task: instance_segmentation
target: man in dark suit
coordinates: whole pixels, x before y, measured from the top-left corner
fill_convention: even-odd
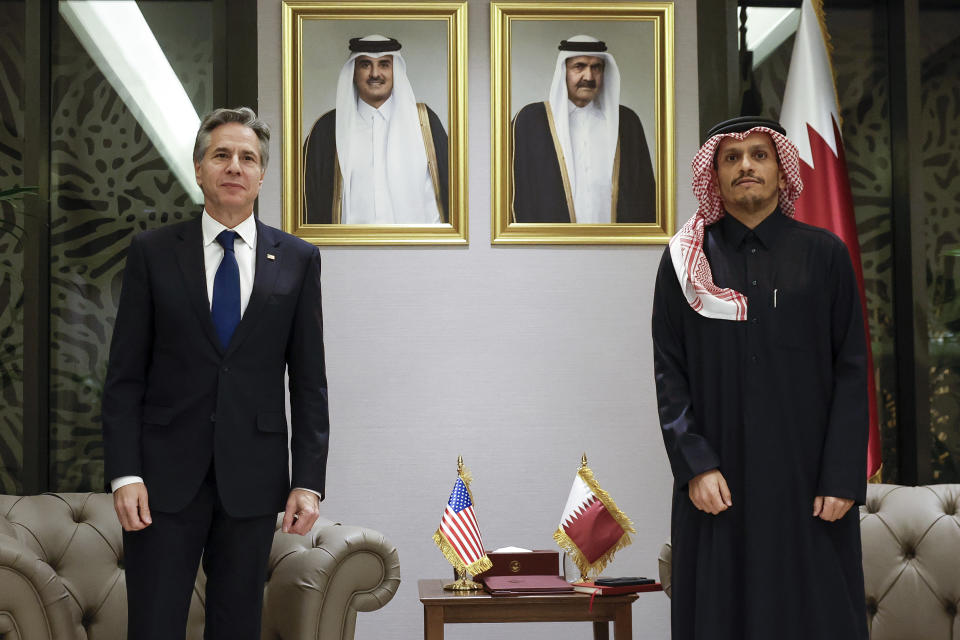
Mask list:
[[[282,531],[304,535],[314,524],[324,489],[329,424],[322,330],[319,253],[315,247],[258,221],[252,214],[268,160],[269,129],[249,108],[215,110],[202,121],[194,150],[196,177],[205,197],[204,212],[198,219],[145,232],[135,237],[129,248],[102,405],[106,470],[123,530],[128,600],[128,636],[131,640],[183,638],[196,571],[202,555],[207,576],[205,639],[259,639],[263,584],[278,511],[284,511]],[[292,466],[288,461],[284,374],[289,371]]]

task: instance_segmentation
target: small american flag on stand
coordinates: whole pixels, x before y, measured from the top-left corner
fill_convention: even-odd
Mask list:
[[[459,571],[468,571],[474,576],[492,567],[492,563],[486,555],[474,511],[472,498],[469,488],[470,477],[463,467],[461,458],[458,462],[458,476],[442,516],[440,526],[432,538],[448,561]]]

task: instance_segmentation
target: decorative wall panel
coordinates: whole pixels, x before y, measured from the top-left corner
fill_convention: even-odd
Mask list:
[[[914,213],[921,216],[925,224],[927,289],[929,303],[928,328],[930,363],[930,439],[933,481],[940,483],[960,483],[960,297],[957,290],[960,279],[960,198],[957,187],[960,176],[960,39],[956,35],[960,29],[960,10],[945,14],[921,14],[922,33],[936,33],[946,28],[951,35],[924,56],[921,75],[923,193],[924,211]]]
[[[23,457],[23,389],[22,378],[23,356],[23,284],[22,209],[9,202],[0,202],[0,493],[15,494],[22,490],[21,476]],[[23,186],[24,76],[24,39],[25,27],[24,2],[2,2],[0,6],[0,191],[18,185]]]
[[[103,490],[103,453],[100,419],[100,402],[126,253],[132,234],[188,218],[199,213],[131,112],[62,20],[55,34],[53,56],[50,245],[51,316],[50,323],[50,441],[51,489],[57,491]],[[209,3],[171,3],[180,6],[180,12],[157,13],[156,7],[147,17],[154,31],[164,30],[160,41],[172,66],[201,115],[211,108],[212,45]]]

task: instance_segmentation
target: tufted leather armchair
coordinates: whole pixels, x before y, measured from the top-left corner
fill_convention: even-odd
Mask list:
[[[121,532],[109,494],[87,493],[64,493],[24,497],[0,495],[0,638],[7,640],[122,640],[126,635],[126,601]],[[373,611],[386,605],[395,594],[400,582],[397,550],[380,533],[359,527],[345,526],[320,518],[307,537],[276,532],[270,556],[264,598],[262,640],[353,639],[357,611]],[[199,570],[190,608],[187,638],[199,640],[202,636],[205,575]]]
[[[871,640],[952,640],[960,638],[960,617],[957,612],[960,601],[960,483],[914,487],[870,483],[867,488],[867,502],[860,509],[867,619]],[[659,558],[659,574],[666,593],[671,595],[671,548],[669,542],[662,547]]]

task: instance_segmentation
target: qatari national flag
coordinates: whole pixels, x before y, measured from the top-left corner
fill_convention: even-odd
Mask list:
[[[822,0],[803,0],[800,21],[795,40],[782,106],[780,120],[800,154],[800,172],[804,187],[803,192],[795,204],[797,219],[830,230],[844,241],[849,251],[856,274],[863,310],[868,362],[869,434],[867,457],[867,477],[872,477],[881,469],[882,458],[876,401],[874,371],[860,251],[853,205],[840,129],[837,97],[827,43],[828,38],[823,17]]]
[[[568,554],[581,571],[583,577],[587,577],[589,573],[599,574],[616,551],[630,544],[629,532],[635,532],[629,519],[616,505],[606,492],[599,487],[590,469],[583,464],[576,475],[557,530],[553,538]]]

